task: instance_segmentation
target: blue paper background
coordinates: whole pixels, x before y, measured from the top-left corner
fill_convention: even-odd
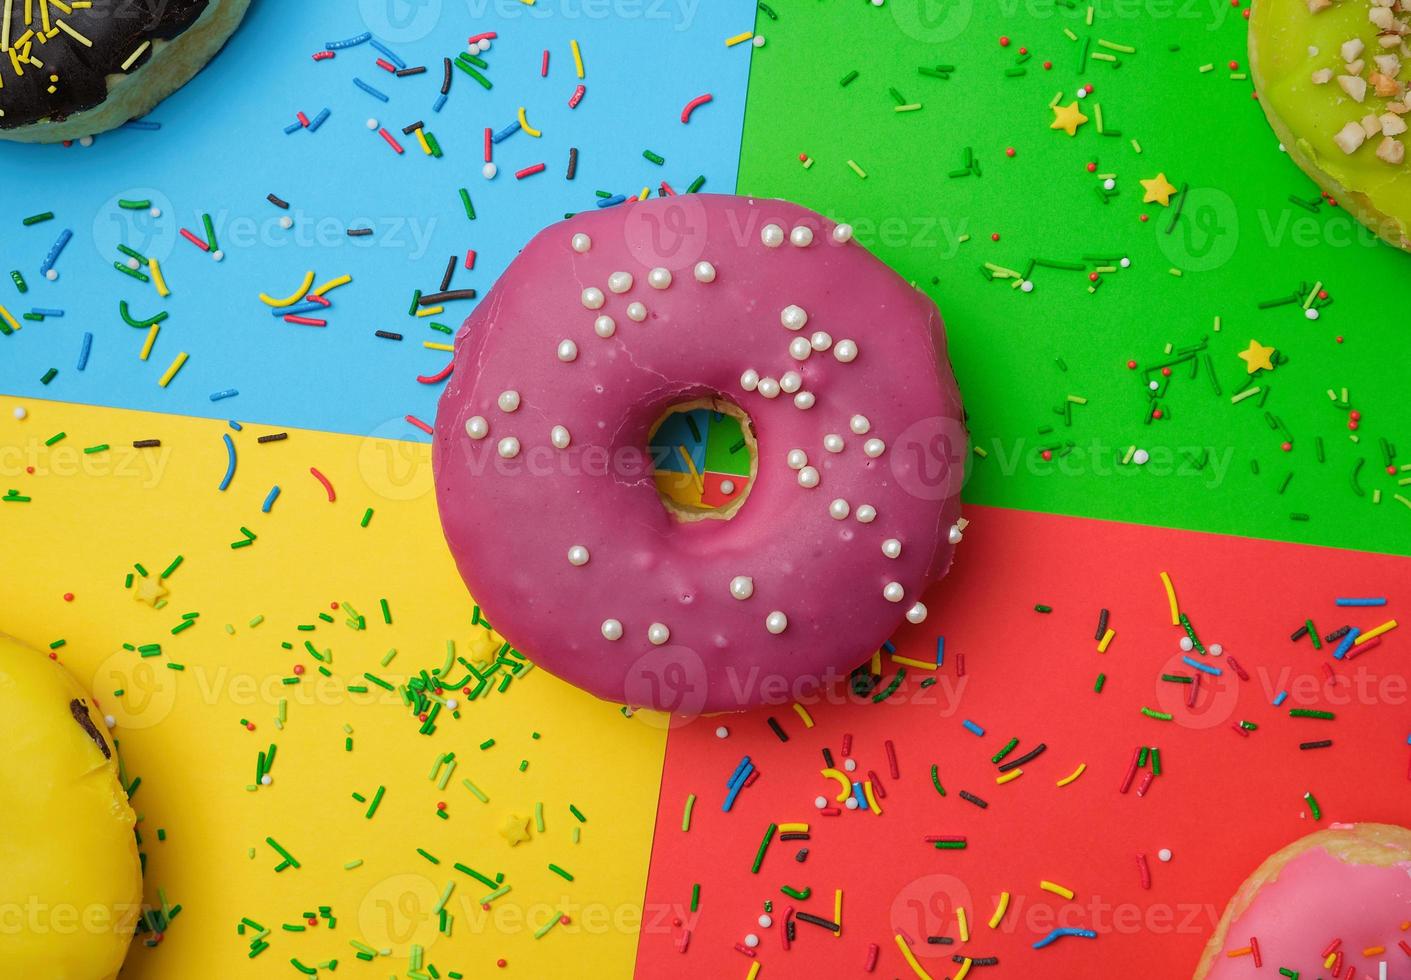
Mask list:
[[[703,173],[706,191],[734,191],[751,46],[723,41],[754,26],[754,3],[741,0],[445,0],[294,3],[256,0],[246,23],[206,70],[152,113],[160,131],[125,129],[101,136],[88,148],[0,144],[0,302],[16,316],[39,306],[67,313],[0,339],[0,390],[8,394],[408,439],[428,438],[402,420],[407,413],[431,422],[440,388],[414,379],[443,369],[449,354],[424,349],[421,342],[451,340],[407,313],[413,289],[436,290],[449,255],[461,256],[451,288],[475,287],[482,296],[528,238],[567,212],[594,207],[596,190],[634,194],[665,179],[678,192]],[[348,272],[355,282],[331,293],[326,329],[285,324],[256,298],[291,294],[311,268],[320,282]],[[487,92],[457,69],[446,108],[435,114],[444,58],[465,50],[467,37],[489,30],[499,34],[486,58],[494,88]],[[427,64],[427,74],[399,79],[373,64],[379,53],[367,44],[314,63],[314,50],[369,29],[411,65]],[[168,300],[112,268],[118,241],[158,258],[173,294]],[[499,177],[483,178],[483,128],[505,128],[522,105],[541,139],[519,132],[494,147]],[[125,325],[117,312],[123,298],[138,319],[169,310],[149,362],[137,359],[146,333]],[[177,235],[178,225],[201,235],[201,213],[210,212],[226,259],[221,265]],[[63,227],[75,231],[51,284],[40,275],[39,264]],[[402,127],[419,119],[440,140],[444,158],[428,158]],[[577,86],[569,39],[578,39],[585,63],[586,96],[574,111],[566,103]],[[300,109],[311,117],[327,106],[333,113],[317,133],[282,131]],[[149,198],[163,211],[160,219],[116,207],[118,198]],[[181,350],[191,358],[167,390],[156,381]],[[715,97],[683,126],[678,117],[685,102],[706,91]],[[379,119],[407,150],[399,157],[365,123]],[[461,302],[434,320],[456,329],[474,304]],[[86,371],[75,370],[84,331],[95,335]],[[357,76],[392,97],[385,105],[354,86]],[[478,218],[468,221],[457,193],[463,185],[471,194]],[[541,160],[547,171],[518,182],[512,172]],[[31,288],[23,297],[10,284],[8,270],[20,269]],[[577,178],[564,180],[569,146],[579,147]],[[57,219],[23,228],[21,218],[49,209]],[[405,334],[400,344],[374,337],[378,328]],[[375,236],[348,239],[345,228],[369,226]],[[287,213],[264,200],[272,192],[292,203]],[[209,394],[231,387],[239,396],[213,403]],[[479,253],[473,272],[462,265],[468,247]],[[645,148],[666,157],[662,167],[643,159]],[[544,49],[550,52],[550,74],[539,77]],[[38,380],[52,366],[60,372],[47,387]],[[296,221],[288,231],[277,224],[286,213]]]

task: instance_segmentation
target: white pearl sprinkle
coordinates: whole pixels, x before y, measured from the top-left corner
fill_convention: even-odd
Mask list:
[[[455,711],[459,706],[459,701],[456,699],[446,699],[446,707],[450,710]]]
[[[1157,855],[1159,860],[1164,863],[1171,861],[1173,855],[1171,850],[1167,848],[1163,848],[1159,850]]]
[[[1137,449],[1133,455],[1133,462],[1139,465],[1144,465],[1149,462],[1150,456],[1148,451],[1144,449]]]
[[[810,344],[813,349],[818,352],[824,352],[832,345],[832,338],[830,334],[824,331],[815,331],[810,338]]]
[[[279,222],[280,227],[287,230],[293,227],[293,221],[292,217],[286,215],[280,217]]]
[[[772,917],[767,914],[762,914],[757,918],[758,925],[762,928],[770,928],[772,925]]]
[[[59,277],[58,270],[51,268],[45,272],[45,278],[50,281],[56,281]]]
[[[859,808],[859,804],[855,796],[849,796],[844,803],[844,808],[851,810],[856,810]],[[854,760],[849,760],[847,761],[851,762]]]
[[[758,947],[760,940],[758,935],[752,933],[746,935],[744,938],[744,944],[750,948]]]
[[[814,393],[804,391],[797,393],[794,397],[794,404],[797,409],[806,410],[812,408],[816,400]]]
[[[569,430],[564,426],[560,425],[556,425],[551,429],[550,436],[551,444],[556,448],[561,449],[565,449],[571,444],[571,436]]]
[[[612,272],[608,279],[608,287],[610,291],[616,294],[624,293],[631,289],[634,281],[632,273],[624,271]]]
[[[842,363],[849,363],[856,359],[858,355],[858,349],[857,345],[854,341],[847,339],[839,341],[834,348],[833,354],[837,360]]]
[[[580,567],[588,563],[590,557],[588,549],[581,545],[574,545],[568,549],[567,555],[569,563],[576,567]]]
[[[895,538],[889,538],[883,542],[881,548],[884,555],[889,558],[895,559],[900,556],[902,549],[902,544],[900,540]]]
[[[729,737],[729,729],[725,726],[718,726],[715,731],[716,738],[723,739]]]
[[[610,641],[615,641],[620,639],[623,634],[623,627],[621,622],[616,619],[610,618],[603,621],[601,628],[601,632],[604,638]]]
[[[657,622],[650,625],[648,631],[648,639],[651,644],[659,646],[664,644],[670,640],[670,629],[664,624]]]
[[[1129,257],[1124,257],[1120,259],[1119,264],[1121,268],[1129,268],[1131,265],[1131,261]]]
[[[367,129],[376,131],[379,127],[379,121],[375,118],[371,117],[367,119],[365,124]]]
[[[849,424],[851,431],[857,435],[862,435],[867,433],[870,429],[870,421],[864,416],[859,414],[851,417]]]
[[[498,396],[497,403],[500,410],[506,413],[513,413],[520,407],[521,401],[521,395],[517,390],[509,389],[504,391]]]
[[[648,275],[648,284],[652,287],[659,290],[663,290],[669,287],[672,282],[672,275],[670,271],[663,267],[656,267],[651,270]]]
[[[1319,319],[1320,315],[1320,311],[1316,308],[1311,307],[1305,310],[1305,317],[1310,321]]]
[[[576,343],[569,339],[564,339],[557,345],[556,355],[559,360],[565,363],[575,361],[578,355],[578,349]]]
[[[805,361],[813,352],[813,348],[808,338],[800,336],[794,338],[790,343],[788,348],[790,356],[794,359],[800,361]]]
[[[482,176],[486,179],[492,179],[497,176],[498,170],[497,165],[493,162],[486,162],[482,167]]]
[[[782,325],[788,329],[796,331],[802,329],[807,323],[808,315],[802,308],[791,303],[781,311],[780,317]]]
[[[824,809],[828,806],[828,802],[826,798],[821,795],[815,798],[815,805],[819,810]]]
[[[741,387],[746,391],[754,391],[759,384],[760,378],[758,372],[753,369],[748,369],[742,373],[740,380]]]
[[[885,450],[885,443],[882,439],[873,438],[866,441],[863,448],[864,454],[870,458],[876,458],[883,454]]]
[[[829,513],[832,518],[839,521],[844,520],[849,516],[851,508],[847,501],[842,498],[836,498],[829,504]]]
[[[761,241],[766,247],[773,248],[779,247],[784,242],[784,234],[783,230],[780,226],[771,223],[764,226],[761,231]]]
[[[924,604],[920,602],[916,602],[906,613],[906,618],[910,623],[919,624],[925,620],[928,612]]]
[[[813,230],[806,226],[800,225],[794,227],[790,233],[790,241],[794,246],[802,248],[806,247],[812,244],[814,236]]]
[[[845,760],[844,766],[845,771],[852,772],[856,770],[857,766],[856,760],[850,758]]]
[[[142,265],[136,258],[128,258],[126,264],[128,268],[135,271]]]
[[[776,635],[784,632],[788,625],[788,620],[786,614],[778,610],[769,613],[765,621],[766,630],[770,633]]]
[[[860,523],[869,524],[873,522],[876,518],[877,514],[876,508],[871,505],[865,504],[858,507],[855,514],[856,518]]]
[[[952,525],[948,534],[948,540],[951,545],[958,545],[963,539],[963,532],[958,525]]]
[[[647,316],[647,311],[645,305],[640,302],[634,302],[628,305],[626,312],[629,319],[639,323],[644,321]]]
[[[705,283],[710,283],[714,281],[716,277],[716,269],[709,261],[700,261],[694,266],[693,273],[694,277],[698,282]]]
[[[782,375],[779,382],[782,391],[791,394],[798,391],[802,385],[802,377],[798,372],[790,371]]]
[[[747,576],[737,576],[732,578],[729,584],[729,590],[731,595],[738,600],[744,600],[748,599],[753,595],[754,589],[753,579]]]
[[[265,786],[272,785],[273,781],[273,776],[269,774],[265,774],[261,776],[261,784]]]
[[[114,715],[108,714],[104,716],[104,724],[109,729],[114,729],[118,723]]]
[[[161,208],[156,207],[152,207],[149,212],[150,216],[154,218],[160,218],[162,214]]]
[[[218,249],[211,253],[211,260],[218,263],[223,261],[225,257],[225,254],[223,250]]]
[[[798,483],[802,487],[811,489],[819,485],[820,479],[820,475],[818,470],[811,466],[805,466],[798,472]]]
[[[595,287],[588,287],[583,290],[581,296],[582,305],[586,308],[594,310],[599,309],[604,305],[605,299],[604,295],[601,290]]]
[[[825,450],[831,453],[841,453],[845,446],[845,442],[842,436],[835,433],[830,433],[824,436],[823,443]]]
[[[615,334],[616,328],[616,324],[612,317],[605,314],[599,316],[595,319],[594,326],[595,333],[601,338],[606,339],[611,337]]]
[[[483,416],[476,415],[467,419],[465,423],[465,430],[468,436],[475,440],[480,440],[484,438],[488,435],[489,428],[487,420]]]
[[[516,457],[520,450],[520,444],[518,439],[514,437],[506,437],[498,443],[497,451],[500,456],[507,459]]]
[[[575,233],[571,239],[571,246],[575,252],[582,253],[588,252],[592,246],[591,237],[584,233]]]
[[[796,449],[789,450],[786,456],[786,463],[791,469],[798,470],[808,464],[808,460],[807,453],[802,449]]]
[[[832,232],[832,237],[835,242],[841,244],[850,241],[853,235],[853,229],[851,225],[843,223],[835,226]]]
[[[757,386],[757,390],[759,394],[767,399],[772,399],[777,397],[780,392],[780,383],[775,379],[767,377],[760,379]]]
[[[1023,280],[1020,285],[1021,291],[1025,293],[1032,293],[1034,290],[1034,283],[1029,280]]]
[[[1223,646],[1218,643],[1214,643],[1208,646],[1207,651],[1211,656],[1217,657],[1223,655]]]
[[[1184,652],[1191,652],[1194,648],[1194,644],[1189,636],[1182,636],[1179,641],[1180,649]]]
[[[735,492],[736,486],[733,481],[726,479],[719,484],[720,492],[727,496],[731,495]]]
[[[900,602],[904,596],[904,587],[899,583],[894,581],[887,583],[883,590],[883,595],[886,600],[893,603]]]

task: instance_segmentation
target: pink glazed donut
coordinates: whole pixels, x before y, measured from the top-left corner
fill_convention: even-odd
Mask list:
[[[717,195],[690,195],[647,200],[575,216],[536,235],[463,325],[455,343],[454,371],[441,399],[433,441],[437,495],[444,533],[464,580],[496,630],[550,672],[606,700],[688,716],[790,701],[842,676],[873,653],[903,622],[925,620],[924,591],[947,572],[962,531],[959,498],[968,436],[937,307],[852,239],[852,229],[788,202]],[[647,447],[654,427],[672,407],[690,403],[748,418],[742,429],[756,454],[747,495],[724,519],[704,519],[669,508],[657,491]]]

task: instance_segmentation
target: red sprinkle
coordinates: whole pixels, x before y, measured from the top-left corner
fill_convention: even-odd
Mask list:
[[[1145,890],[1149,890],[1151,886],[1151,878],[1149,866],[1146,857],[1144,853],[1138,853],[1136,857],[1141,887]]]
[[[385,127],[378,130],[379,134],[399,155],[404,153],[404,149],[392,135],[388,131]]]
[[[515,173],[516,179],[522,179],[543,172],[546,168],[545,163],[541,162],[524,168]]]
[[[1262,958],[1257,938],[1251,936],[1249,943],[1254,964],[1257,969],[1262,966]]]
[[[683,124],[689,123],[689,118],[695,109],[714,100],[710,93],[705,93],[693,99],[684,106],[680,117]]]

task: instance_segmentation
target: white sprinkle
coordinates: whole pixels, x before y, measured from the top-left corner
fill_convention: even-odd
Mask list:
[[[809,339],[801,336],[793,338],[790,343],[788,348],[790,356],[794,359],[800,361],[806,361],[813,351],[813,347]]]
[[[819,810],[827,808],[828,803],[827,799],[822,796],[815,797],[815,805]]]
[[[855,514],[856,519],[861,523],[866,524],[870,524],[876,519],[877,513],[876,508],[871,505],[865,504],[857,508]]]
[[[588,252],[592,246],[592,242],[590,236],[582,232],[573,234],[571,241],[571,246],[575,252],[582,253]]]
[[[1305,317],[1310,321],[1319,319],[1320,315],[1320,310],[1311,307],[1305,310]]]
[[[889,538],[884,541],[881,546],[883,554],[888,558],[895,559],[900,556],[902,549],[902,544],[899,539],[893,538]]]
[[[823,443],[825,450],[831,453],[841,453],[845,446],[845,442],[842,436],[835,433],[830,433],[824,436]]]
[[[567,555],[569,563],[576,567],[580,567],[588,563],[590,557],[588,549],[581,545],[574,545],[568,549]]]
[[[853,236],[853,229],[851,225],[844,223],[835,226],[832,232],[833,241],[840,244],[850,241]]]
[[[851,417],[849,424],[851,431],[857,435],[865,435],[870,429],[870,421],[864,416],[859,414]]]
[[[795,448],[789,451],[786,456],[786,463],[792,469],[797,470],[801,469],[808,464],[808,457],[804,450]]]
[[[23,421],[26,418],[28,413],[26,408],[23,406],[16,406],[13,410],[13,417],[17,420]]]
[[[634,281],[632,273],[624,271],[618,271],[610,274],[608,281],[608,289],[615,294],[619,294],[624,293],[631,289]]]
[[[759,384],[760,378],[758,372],[753,369],[748,369],[742,373],[740,380],[741,387],[746,391],[754,391]]]
[[[626,312],[629,319],[638,323],[642,322],[646,319],[647,315],[646,307],[640,302],[634,302],[628,305]]]
[[[595,287],[588,287],[583,290],[581,296],[582,305],[586,308],[594,310],[599,309],[604,305],[605,299],[603,292],[599,289]]]
[[[772,925],[772,919],[770,915],[766,914],[761,914],[758,919],[758,925],[762,928],[770,928]]]
[[[780,317],[782,325],[788,329],[796,331],[802,329],[807,323],[808,315],[802,308],[796,305],[791,304],[782,309]]]
[[[594,328],[596,334],[601,338],[606,339],[611,337],[615,334],[616,328],[616,324],[612,317],[605,314],[599,316],[595,319]]]
[[[265,786],[273,785],[273,776],[267,773],[261,776],[261,784]]]
[[[829,504],[829,513],[832,518],[839,521],[844,520],[849,516],[851,508],[847,501],[842,498],[836,498]]]
[[[456,699],[447,699],[445,703],[448,709],[454,711],[459,707],[459,701]]]
[[[648,275],[648,282],[651,287],[659,290],[663,290],[669,287],[672,282],[672,275],[670,271],[663,267],[656,267],[651,270]]]
[[[781,633],[787,628],[788,624],[787,616],[782,611],[776,610],[769,613],[765,621],[765,625],[768,632],[776,635]]]
[[[1159,860],[1164,863],[1171,861],[1173,855],[1171,850],[1167,848],[1163,848],[1159,850],[1157,855]]]
[[[738,600],[745,600],[750,598],[753,594],[754,590],[754,586],[752,578],[743,575],[732,578],[729,584],[729,590],[731,595]]]
[[[911,623],[918,624],[924,621],[927,616],[927,610],[924,604],[918,601],[910,608],[906,614],[906,619]]]
[[[50,281],[55,281],[60,277],[57,269],[52,268],[47,270],[45,274],[46,279]]]
[[[482,176],[486,179],[491,179],[495,178],[498,172],[498,167],[493,161],[485,163],[482,167]]]
[[[575,361],[578,355],[578,350],[575,342],[569,339],[564,339],[557,345],[556,355],[559,360],[564,363]]]
[[[856,759],[849,758],[844,761],[844,770],[848,772],[856,771],[857,765]]]
[[[488,435],[489,426],[487,421],[483,416],[476,415],[467,419],[465,423],[465,430],[468,436],[473,439],[478,441],[484,438]]]
[[[520,407],[521,401],[521,395],[517,390],[509,389],[504,391],[498,396],[497,403],[500,410],[506,413],[513,413]]]
[[[1116,184],[1115,180],[1111,178],[1104,179],[1103,187],[1107,190],[1111,190],[1115,188]]]
[[[797,409],[806,410],[812,408],[816,400],[813,393],[804,391],[799,393],[794,396],[794,404]]]
[[[790,233],[790,242],[796,247],[803,248],[812,244],[814,236],[813,230],[806,226],[800,225],[794,227]]]
[[[844,803],[844,808],[851,810],[857,810],[859,807],[858,799],[854,796],[848,796]],[[848,763],[851,763],[855,768],[855,764],[854,760],[848,760]]]
[[[1020,288],[1022,292],[1031,293],[1034,291],[1034,283],[1028,279],[1021,282]]]
[[[223,250],[218,249],[211,253],[211,260],[218,263],[223,261],[225,257],[225,254]]]
[[[710,283],[714,281],[716,277],[716,269],[709,261],[700,261],[694,266],[693,273],[694,277],[698,282],[705,283]]]
[[[650,625],[648,631],[648,638],[650,643],[659,646],[664,644],[670,640],[670,629],[664,624],[657,622]]]
[[[797,371],[788,371],[781,376],[779,383],[782,391],[791,394],[796,392],[801,388],[802,382],[802,377]]]
[[[768,377],[760,379],[757,386],[757,390],[759,394],[767,399],[772,399],[777,397],[780,392],[780,383],[775,379]]]
[[[1131,265],[1131,261],[1129,257],[1124,257],[1120,259],[1119,264],[1121,268],[1129,268]]]
[[[105,725],[108,729],[113,729],[116,727],[117,723],[115,716],[108,714],[103,716]]]
[[[952,545],[958,545],[963,539],[963,530],[957,525],[952,525],[948,533],[948,542]]]
[[[507,437],[499,441],[497,449],[499,455],[503,458],[507,459],[516,457],[520,450],[520,444],[518,439],[514,437]]]
[[[150,216],[154,218],[161,218],[162,213],[161,209],[157,207],[152,207],[149,212]]]
[[[721,493],[728,496],[733,494],[735,492],[736,486],[733,481],[727,479],[722,481],[719,485]]]
[[[1148,451],[1144,449],[1137,449],[1133,455],[1133,462],[1139,465],[1144,465],[1150,460],[1150,455]]]
[[[798,472],[798,482],[801,487],[810,489],[818,486],[820,479],[820,475],[818,470],[811,466],[805,466]]]
[[[815,331],[810,338],[810,345],[815,351],[822,352],[828,350],[832,343],[832,338],[830,334],[824,331]]]
[[[601,628],[601,632],[604,638],[610,641],[615,641],[621,638],[623,634],[623,627],[620,620],[610,618],[603,621]]]
[[[376,131],[379,127],[379,121],[375,118],[368,118],[365,125],[367,129]]]
[[[886,448],[884,440],[873,438],[866,441],[863,448],[864,454],[870,458],[876,458],[883,454]]]
[[[1188,636],[1182,636],[1179,640],[1179,647],[1184,652],[1190,652],[1195,648],[1192,639]]]
[[[729,734],[729,729],[725,726],[718,726],[715,732],[717,738],[722,739],[727,738]]]
[[[834,348],[834,356],[840,362],[845,363],[849,363],[856,359],[858,355],[858,349],[857,345],[854,341],[847,339],[839,341]]]
[[[293,227],[293,218],[287,215],[279,217],[279,222],[280,227],[287,230]]]
[[[884,588],[883,595],[886,600],[893,603],[900,602],[904,596],[904,587],[899,583],[894,581],[888,583]]]
[[[562,450],[568,448],[571,442],[571,436],[569,431],[564,425],[555,425],[551,430],[550,436],[551,442],[554,447]]]
[[[1207,649],[1209,655],[1217,657],[1223,655],[1223,646],[1218,643],[1212,643]]]
[[[758,935],[752,933],[746,935],[744,939],[744,944],[750,948],[754,948],[758,946],[760,941]]]
[[[771,223],[764,226],[761,231],[761,241],[766,247],[773,248],[779,247],[784,242],[784,234],[783,230],[780,226]]]

